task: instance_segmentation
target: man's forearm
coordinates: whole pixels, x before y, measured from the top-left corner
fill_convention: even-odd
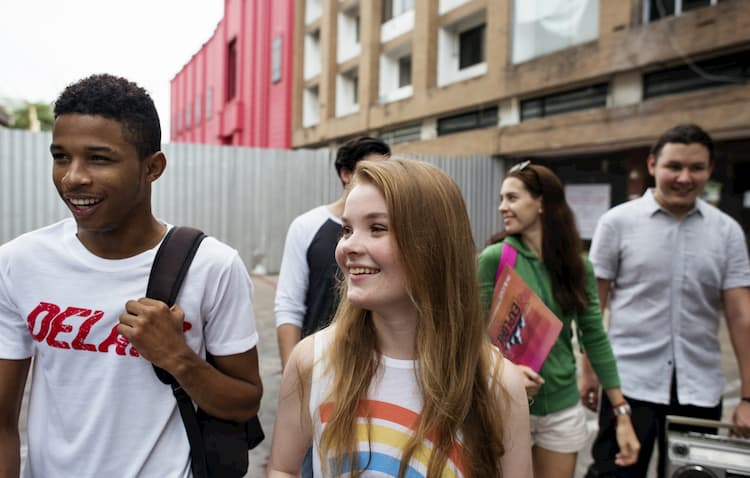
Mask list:
[[[744,324],[742,327],[738,326],[732,332],[732,342],[737,362],[740,381],[740,392],[742,397],[750,397],[750,324]]]
[[[730,337],[737,361],[741,384],[741,396],[745,397],[750,396],[750,288],[743,287],[743,288],[732,289],[725,291],[724,295],[725,309],[725,316]]]
[[[18,478],[20,474],[20,440],[17,428],[15,431],[9,430],[0,430],[0,478]]]
[[[724,311],[731,340],[737,361],[741,383],[741,397],[750,397],[750,288],[743,287],[724,291]],[[750,438],[750,404],[743,400],[738,403],[732,416],[733,426],[732,433],[743,438]]]
[[[169,370],[185,391],[198,406],[210,414],[222,419],[240,422],[257,415],[263,390],[258,370],[257,350],[254,348],[246,352],[228,356],[214,356],[214,367],[191,351],[176,368]]]
[[[20,452],[19,419],[23,398],[26,380],[32,358],[18,360],[0,360],[0,478],[18,478],[20,471]]]

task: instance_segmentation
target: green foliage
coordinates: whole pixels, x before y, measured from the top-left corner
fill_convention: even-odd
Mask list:
[[[51,105],[43,102],[27,103],[22,107],[16,109],[13,113],[13,121],[11,127],[18,129],[30,129],[31,123],[31,119],[35,114],[41,131],[51,131],[53,126],[54,120],[53,110]]]

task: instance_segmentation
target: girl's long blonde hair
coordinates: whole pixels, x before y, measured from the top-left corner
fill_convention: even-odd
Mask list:
[[[423,407],[415,432],[403,450],[399,477],[403,477],[412,455],[429,435],[433,445],[427,472],[427,478],[441,477],[449,453],[460,437],[464,452],[462,459],[467,475],[475,477],[500,477],[503,448],[503,425],[507,395],[500,385],[501,362],[486,337],[484,317],[480,307],[476,268],[476,253],[468,216],[461,192],[455,182],[439,168],[420,161],[394,158],[388,160],[359,162],[352,184],[369,183],[379,189],[385,197],[389,218],[389,227],[405,270],[408,292],[418,311],[416,342],[416,378],[423,397]],[[347,461],[354,477],[360,476],[355,429],[359,402],[367,398],[368,390],[379,365],[378,346],[370,312],[353,306],[346,298],[346,287],[344,283],[340,304],[334,319],[335,332],[326,356],[328,371],[332,376],[332,388],[326,399],[333,407],[319,444],[323,467],[332,466],[333,477],[339,474]]]

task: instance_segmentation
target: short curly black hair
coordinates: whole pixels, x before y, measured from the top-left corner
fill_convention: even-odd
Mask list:
[[[123,137],[135,146],[141,160],[161,149],[161,131],[159,117],[153,101],[145,89],[124,78],[108,74],[95,74],[67,86],[56,101],[54,107],[54,117],[70,114],[97,115],[120,122],[123,127]]]

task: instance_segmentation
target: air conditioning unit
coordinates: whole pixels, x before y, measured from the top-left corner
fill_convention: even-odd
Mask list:
[[[678,424],[714,428],[731,428],[732,424],[710,420],[695,419],[686,417],[667,416],[667,448],[668,452],[667,473],[667,478],[737,478],[750,477],[750,440],[719,435],[691,432],[675,431],[670,429],[671,424]]]

